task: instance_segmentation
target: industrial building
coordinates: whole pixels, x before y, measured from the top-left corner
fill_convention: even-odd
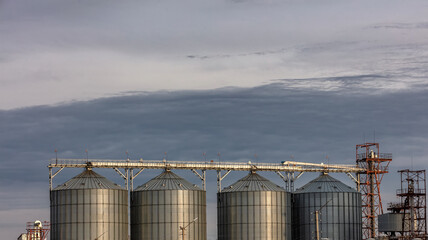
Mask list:
[[[70,180],[52,190],[50,194],[51,204],[51,239],[71,240],[84,239],[128,239],[128,192],[116,184],[87,168],[81,173]]]
[[[406,169],[399,171],[401,179],[401,188],[397,190],[397,197],[401,200],[398,202],[388,204],[388,210],[391,212],[379,215],[379,231],[387,235],[389,239],[427,239],[426,210],[426,170],[412,170]]]
[[[163,173],[132,191],[131,194],[131,239],[134,240],[176,239],[180,239],[184,237],[189,240],[206,240],[207,236],[206,231],[206,195],[205,191],[175,174],[169,170],[165,170]]]
[[[311,239],[337,239],[358,240],[362,240],[362,217],[361,194],[354,189],[344,184],[331,176],[327,173],[321,173],[321,175],[307,184],[295,191],[293,195],[294,199],[293,206],[293,219],[294,239],[310,240]]]
[[[222,192],[218,193],[217,210],[218,208],[218,240],[255,240],[259,239],[270,240],[292,240],[291,229],[291,193],[287,192],[282,188],[273,183],[254,172],[250,172],[248,175],[228,187],[224,188]]]
[[[408,211],[410,205],[417,209],[424,203],[425,190],[400,192],[407,200],[403,199],[402,210],[394,213],[400,215],[383,215],[379,186],[392,158],[391,154],[381,154],[377,143],[357,144],[356,165],[306,163],[302,162],[284,161],[280,163],[206,162],[194,162],[155,160],[135,160],[53,159],[49,165],[49,175],[51,195],[51,240],[99,239],[110,240],[153,240],[179,239],[206,240],[206,171],[217,171],[217,194],[218,240],[248,240],[301,239],[358,240],[380,238],[382,234],[384,239],[396,239],[394,234],[385,235],[384,219],[396,219],[400,216],[402,221],[423,221],[424,214],[415,215],[415,210]],[[53,189],[53,178],[66,168],[84,168],[83,172]],[[114,169],[125,181],[125,188],[120,187],[109,180],[94,172],[94,168]],[[149,169],[163,169],[163,173],[134,189],[134,180],[142,171]],[[247,171],[248,175],[227,187],[222,188],[222,180],[233,171]],[[321,175],[294,191],[294,183],[304,172],[317,172]],[[191,170],[201,181],[201,187],[191,183],[171,171],[176,170]],[[356,184],[356,188],[351,187],[330,176],[330,173],[346,173]],[[261,176],[260,172],[275,172],[284,182],[284,188]],[[401,228],[401,239],[411,239],[412,227]],[[418,236],[426,240],[426,225],[419,223]],[[420,196],[419,205],[409,204],[409,197],[412,193],[413,199]],[[378,215],[381,216],[378,230]],[[407,228],[410,233],[404,235]]]

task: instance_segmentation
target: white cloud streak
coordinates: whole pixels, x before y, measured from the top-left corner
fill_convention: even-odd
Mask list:
[[[211,89],[228,86],[250,87],[260,85],[274,79],[295,79],[378,74],[391,76],[404,83],[403,88],[415,79],[425,76],[428,40],[428,31],[425,27],[427,5],[422,1],[414,1],[404,4],[400,1],[380,1],[375,3],[368,1],[351,2],[329,1],[321,4],[316,1],[179,1],[127,1],[118,3],[114,1],[94,1],[83,7],[81,2],[62,2],[46,0],[34,2],[5,0],[0,7],[0,69],[2,87],[0,91],[0,108],[4,109],[62,102],[78,99],[91,99],[131,91],[144,91],[198,89]]]

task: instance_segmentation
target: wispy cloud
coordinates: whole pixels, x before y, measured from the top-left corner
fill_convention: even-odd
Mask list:
[[[3,2],[0,11],[0,71],[2,86],[0,90],[0,109],[7,109],[68,101],[94,99],[121,92],[140,91],[215,89],[228,86],[251,87],[264,84],[271,79],[302,79],[362,75],[397,76],[407,81],[412,77],[421,77],[425,74],[427,37],[426,24],[426,7],[423,1],[414,1],[404,4],[400,1],[380,1],[374,4],[370,1],[349,2],[333,1],[322,5],[315,1],[245,1],[237,3],[232,1],[182,1],[178,3],[174,1],[139,1],[131,0],[119,3],[112,1],[96,1],[84,6],[78,2],[61,2],[49,0],[42,0],[35,3],[8,0]],[[397,27],[393,32],[380,27]],[[375,12],[367,11],[367,5]]]
[[[418,22],[416,23],[390,23],[376,24],[372,26],[371,27],[371,28],[380,29],[428,29],[428,22]]]

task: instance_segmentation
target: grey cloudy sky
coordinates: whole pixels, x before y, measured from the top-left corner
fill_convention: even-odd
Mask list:
[[[86,148],[92,158],[123,158],[128,149],[131,158],[160,159],[167,150],[169,158],[179,160],[200,160],[202,152],[215,159],[220,151],[224,160],[249,161],[257,153],[260,162],[276,162],[289,159],[292,154],[298,161],[323,162],[327,154],[332,162],[354,164],[355,145],[374,138],[374,131],[383,151],[395,154],[391,171],[410,167],[426,169],[428,116],[426,109],[428,94],[428,22],[426,1],[288,1],[99,1],[20,1],[2,0],[0,4],[0,180],[0,231],[5,238],[12,239],[24,230],[26,221],[49,218],[49,208],[46,164],[49,158],[54,157],[53,150],[58,148],[60,157],[82,158]],[[385,199],[392,200],[398,182],[396,172],[386,176]],[[209,210],[215,211],[215,177],[209,174]],[[56,179],[56,185],[77,174],[80,170],[67,170]],[[138,178],[137,184],[141,184],[158,173],[149,171]],[[215,239],[215,219],[210,218],[209,239]],[[120,177],[108,170],[99,172],[120,183]],[[234,182],[245,173],[236,173],[226,180],[225,184]],[[298,184],[303,184],[315,175],[308,174]],[[334,175],[351,185],[351,181],[342,175]],[[267,175],[280,185],[279,177]],[[198,183],[196,176],[188,180]]]
[[[332,0],[320,2],[312,0],[302,1],[230,1],[226,0],[214,1],[109,1],[56,1],[50,0],[20,1],[2,0],[0,4],[0,73],[2,84],[0,91],[0,108],[4,109],[103,97],[131,91],[210,89],[227,86],[253,87],[268,82],[273,79],[329,77],[374,74],[394,75],[400,81],[389,88],[405,88],[409,83],[420,82],[425,73],[428,36],[427,1],[342,1]]]

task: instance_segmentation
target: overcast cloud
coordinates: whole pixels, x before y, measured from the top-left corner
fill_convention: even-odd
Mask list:
[[[385,201],[395,200],[393,194],[398,185],[396,170],[406,168],[425,169],[428,139],[428,117],[425,104],[428,100],[428,90],[425,86],[418,89],[386,92],[365,88],[379,81],[384,81],[385,77],[373,75],[318,79],[305,79],[306,84],[318,85],[324,82],[337,87],[317,90],[301,88],[292,84],[301,80],[279,80],[275,83],[249,88],[230,88],[200,91],[183,91],[144,93],[79,102],[55,106],[41,106],[0,112],[0,154],[3,160],[0,170],[1,213],[6,216],[13,213],[12,208],[23,215],[15,218],[15,228],[10,227],[11,223],[3,222],[0,227],[12,237],[22,231],[24,222],[41,217],[48,218],[48,198],[47,169],[48,159],[55,157],[53,150],[57,149],[60,158],[85,158],[85,149],[89,149],[89,158],[124,159],[127,150],[131,159],[162,159],[166,151],[170,160],[201,160],[203,151],[207,153],[207,158],[217,160],[217,152],[221,153],[222,161],[241,161],[278,162],[291,159],[292,154],[297,161],[355,164],[355,145],[367,141],[381,141],[381,152],[392,152],[395,157],[385,185]],[[212,173],[209,177],[209,206],[215,209],[215,178]],[[80,170],[65,170],[54,180],[56,185],[77,174]],[[136,185],[140,185],[156,175],[159,171],[146,171],[136,180]],[[122,180],[112,171],[99,171],[123,186]],[[210,219],[209,239],[215,239],[215,217]],[[234,173],[225,181],[224,186],[238,179],[243,173]],[[300,186],[315,176],[308,174],[296,184]],[[185,173],[186,178],[198,184],[197,178]],[[279,184],[281,179],[274,175],[267,175]],[[336,175],[349,184],[353,183],[343,175]],[[25,215],[22,209],[28,209],[29,215]],[[28,193],[32,195],[31,200],[25,197]]]
[[[395,154],[390,173],[385,179],[383,200],[392,201],[398,184],[396,170],[404,168],[427,169],[428,117],[426,109],[428,94],[428,3],[423,0],[410,1],[388,0],[370,1],[306,0],[190,1],[111,1],[2,0],[0,4],[0,187],[0,231],[5,239],[15,239],[24,229],[26,221],[49,220],[48,178],[47,165],[57,148],[59,157],[83,158],[88,148],[90,157],[121,159],[127,150],[132,159],[162,159],[166,151],[170,160],[202,160],[202,152],[206,152],[208,158],[217,160],[217,152],[221,153],[221,161],[245,161],[276,162],[290,159],[291,154],[298,161],[354,164],[355,144],[373,140],[381,143],[381,151]],[[215,216],[215,176],[210,172],[208,181],[209,216]],[[55,186],[77,174],[80,170],[67,169],[55,178]],[[160,171],[145,171],[135,182],[141,184],[155,176]],[[215,218],[209,218],[209,240],[216,239]],[[113,171],[99,170],[103,174],[119,184],[124,182]],[[245,173],[235,173],[227,177],[223,185],[231,184]],[[187,172],[177,172],[198,185],[198,179]],[[296,185],[302,185],[315,176],[306,173]],[[351,185],[351,180],[340,174],[335,176]],[[264,174],[280,185],[278,176]]]

